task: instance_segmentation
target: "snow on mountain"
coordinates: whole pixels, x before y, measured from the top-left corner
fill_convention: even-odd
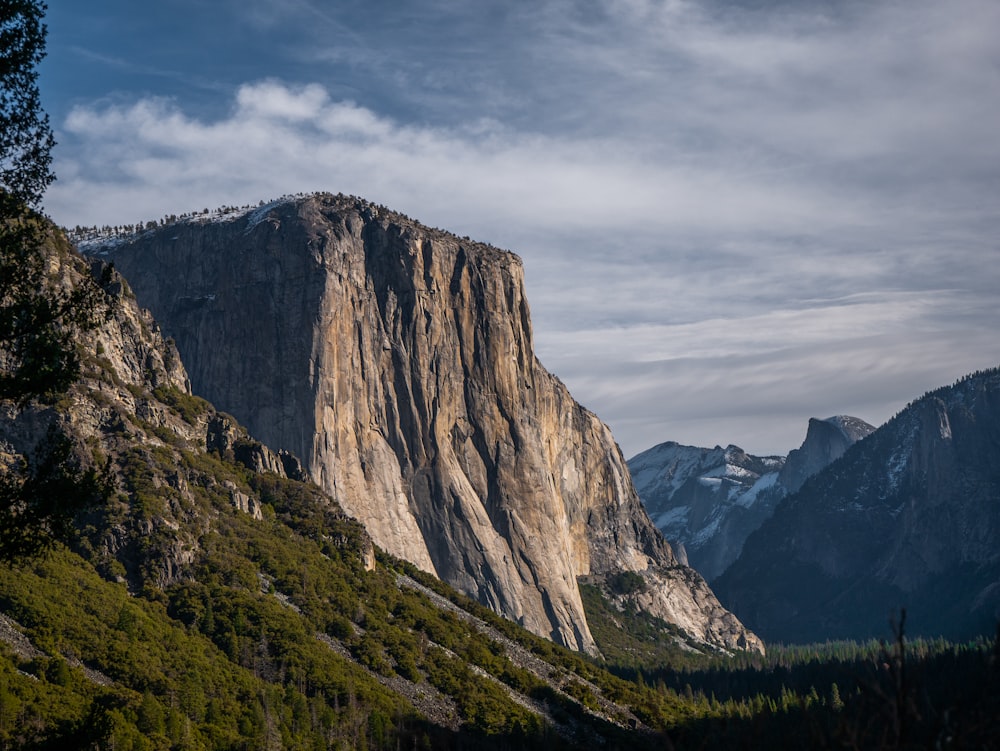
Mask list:
[[[127,224],[69,228],[65,228],[67,235],[80,251],[86,254],[105,256],[118,247],[132,242],[167,224],[220,224],[247,216],[246,231],[250,230],[266,218],[271,210],[279,206],[302,198],[305,194],[289,194],[269,202],[261,202],[255,205],[233,206],[223,206],[211,210],[207,208],[179,215],[167,216],[158,221],[140,222],[134,225]]]
[[[633,457],[628,463],[635,488],[655,523],[671,543],[684,545],[691,565],[710,581],[721,574],[737,558],[748,535],[770,517],[779,500],[799,488],[804,481],[844,453],[848,447],[874,430],[872,426],[856,417],[840,415],[821,420],[811,418],[803,445],[786,456],[758,457],[747,453],[737,446],[706,448],[687,446],[671,441],[657,445]]]
[[[772,495],[776,499],[784,496],[773,492],[784,461],[783,457],[756,457],[733,445],[709,449],[668,442],[656,446],[632,458],[628,463],[635,486],[651,517],[670,542],[684,545],[692,566],[709,579],[719,574],[738,554],[745,520],[733,527],[735,517],[764,518],[770,513]],[[758,510],[750,508],[759,503],[764,505]]]

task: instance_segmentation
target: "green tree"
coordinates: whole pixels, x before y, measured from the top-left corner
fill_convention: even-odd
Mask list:
[[[44,56],[46,28],[42,21],[47,6],[35,0],[0,0],[0,399],[15,401],[21,407],[36,399],[51,400],[67,390],[79,377],[80,361],[76,344],[79,331],[97,326],[100,311],[109,312],[104,292],[88,274],[80,283],[65,285],[55,278],[52,264],[59,259],[54,227],[39,212],[41,197],[52,182],[51,153],[54,142],[47,115],[42,111],[37,84],[37,66]],[[81,471],[67,438],[57,430],[51,431],[17,466],[0,466],[0,560],[12,560],[45,549],[52,541],[65,535],[73,512],[92,500],[97,475]]]
[[[78,377],[80,364],[74,341],[78,329],[93,324],[100,290],[86,283],[67,289],[58,288],[49,278],[49,255],[44,249],[54,228],[37,212],[43,194],[55,178],[50,168],[54,141],[47,116],[41,108],[37,83],[37,66],[44,55],[46,28],[41,21],[46,5],[29,0],[0,0],[0,355],[0,398],[26,400],[37,397],[51,397],[65,391]]]
[[[51,169],[51,152],[54,142],[47,116],[41,108],[37,83],[37,66],[44,56],[46,28],[42,22],[46,5],[32,0],[0,0],[0,85],[3,94],[0,100],[0,183],[5,191],[14,201],[31,206],[38,204],[44,192],[54,179]]]
[[[15,466],[0,472],[0,562],[13,562],[44,552],[57,540],[66,540],[71,537],[73,516],[80,509],[96,505],[107,493],[105,480],[97,470],[82,470],[75,456],[72,442],[54,427],[35,448],[30,459],[22,459]]]

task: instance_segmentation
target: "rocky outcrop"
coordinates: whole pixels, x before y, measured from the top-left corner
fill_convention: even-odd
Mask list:
[[[298,458],[285,450],[273,451],[267,446],[251,438],[243,428],[232,418],[224,414],[215,414],[207,423],[205,442],[207,450],[231,457],[251,471],[257,473],[267,472],[292,479],[302,481],[306,479],[304,470]]]
[[[849,450],[781,503],[772,518],[747,540],[740,558],[714,583],[722,599],[740,616],[772,640],[799,641],[887,636],[889,611],[907,608],[907,633],[963,639],[994,631],[1000,616],[1000,392],[1000,369],[976,374],[924,396]]]
[[[699,600],[681,580],[686,574],[640,505],[620,453],[607,427],[574,401],[564,386],[535,360],[521,261],[515,255],[431,229],[357,199],[323,194],[266,205],[253,212],[206,222],[187,221],[147,232],[120,244],[87,249],[113,260],[141,299],[176,341],[188,367],[195,390],[238,418],[266,443],[301,457],[306,473],[366,527],[378,546],[435,574],[534,631],[577,649],[595,650],[578,591],[577,576],[657,569],[663,581],[678,582],[667,600],[693,614],[688,626],[723,646],[760,645],[744,629],[713,625],[724,615],[711,593]]]
[[[127,583],[137,592],[147,585],[163,588],[190,577],[203,540],[219,513],[198,502],[195,495],[223,498],[236,510],[263,519],[263,504],[242,471],[231,469],[238,463],[251,472],[295,480],[303,474],[300,463],[285,452],[275,452],[251,437],[232,417],[217,412],[209,403],[191,395],[189,378],[172,339],[165,337],[149,311],[139,307],[125,280],[101,260],[86,260],[74,252],[66,238],[53,229],[44,248],[49,275],[46,281],[53,289],[72,290],[99,279],[106,297],[95,328],[79,332],[75,343],[81,356],[80,378],[59,400],[18,402],[0,399],[0,474],[37,460],[55,436],[70,443],[72,457],[69,468],[104,468],[112,494],[95,506],[87,507],[77,517],[80,550],[107,576]],[[365,566],[374,565],[372,543],[361,534],[336,546],[352,545]],[[203,465],[196,457],[215,453],[229,462]],[[227,468],[228,475],[214,476],[212,468]],[[307,484],[307,492],[323,496],[317,488]]]

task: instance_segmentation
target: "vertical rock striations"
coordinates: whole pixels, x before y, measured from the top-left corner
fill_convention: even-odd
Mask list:
[[[195,391],[238,417],[264,442],[302,457],[306,472],[366,527],[377,544],[448,581],[535,632],[578,649],[595,651],[578,591],[577,578],[631,569],[670,587],[670,610],[687,614],[681,625],[697,637],[720,646],[759,648],[759,641],[721,608],[700,577],[681,567],[641,507],[620,453],[607,427],[574,401],[564,386],[535,360],[521,262],[515,255],[434,230],[354,198],[322,194],[263,206],[252,213],[212,221],[179,223],[142,234],[120,245],[89,250],[111,258],[181,350]]]

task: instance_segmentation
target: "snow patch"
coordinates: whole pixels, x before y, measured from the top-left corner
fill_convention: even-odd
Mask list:
[[[771,489],[777,484],[779,472],[771,472],[761,476],[755,484],[738,499],[737,505],[747,508],[751,507],[758,499],[761,492]]]
[[[265,221],[272,210],[292,199],[286,197],[282,198],[263,205],[252,211],[247,213],[247,220],[245,229],[245,233],[249,234],[256,226]]]
[[[680,506],[667,511],[659,513],[652,517],[655,525],[662,530],[669,527],[682,526],[686,525],[688,516],[691,508],[684,506]]]
[[[307,193],[298,193],[285,195],[268,203],[255,206],[225,206],[210,210],[196,211],[176,217],[166,217],[158,222],[148,222],[144,224],[65,229],[66,234],[82,253],[102,256],[119,247],[133,242],[137,239],[166,226],[218,224],[236,221],[245,216],[249,216],[247,231],[266,219],[269,212],[276,207],[308,197]],[[170,238],[176,240],[177,236]]]
[[[917,424],[911,424],[908,432],[900,443],[898,449],[889,459],[887,463],[887,492],[898,490],[904,472],[909,463],[918,430]]]
[[[701,529],[692,537],[691,544],[695,547],[699,547],[716,535],[722,518],[716,517],[707,525]]]

